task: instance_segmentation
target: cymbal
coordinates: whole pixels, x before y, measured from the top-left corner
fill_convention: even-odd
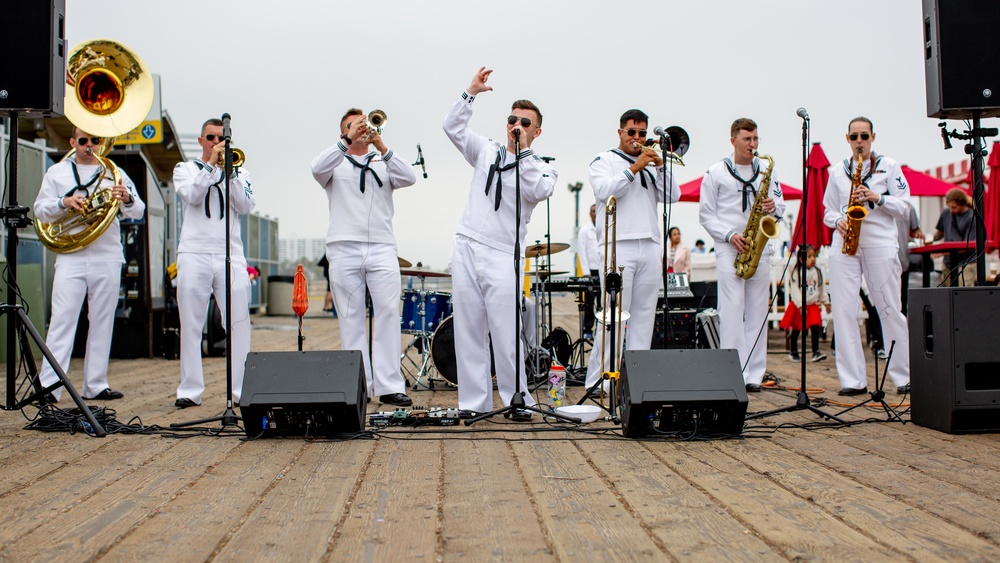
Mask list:
[[[410,267],[401,269],[399,274],[406,276],[429,277],[451,277],[451,273],[433,270],[420,266]]]
[[[529,272],[524,275],[529,277],[539,277],[543,278],[551,276],[563,275],[568,273],[568,271],[554,271],[542,270],[538,272],[536,276],[536,272]]]
[[[396,257],[398,258],[399,266],[401,268],[410,268],[413,264],[409,261],[400,257]]]
[[[570,245],[566,243],[546,243],[544,244],[537,244],[526,247],[525,256],[529,258],[543,255],[554,254],[569,249]]]

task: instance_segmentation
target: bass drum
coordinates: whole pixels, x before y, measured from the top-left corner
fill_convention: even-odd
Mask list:
[[[458,386],[457,363],[455,352],[455,345],[453,317],[448,315],[439,325],[432,338],[431,345],[431,354],[434,365],[438,372],[445,380],[454,385]],[[490,365],[492,376],[496,374],[492,342],[490,342]]]

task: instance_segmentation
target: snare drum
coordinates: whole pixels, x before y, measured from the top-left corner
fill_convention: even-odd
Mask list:
[[[402,302],[401,328],[403,334],[426,334],[433,333],[439,326],[444,319],[452,314],[451,294],[439,292],[422,292],[410,289],[405,289],[401,298]],[[424,316],[422,322],[421,315],[421,307]]]

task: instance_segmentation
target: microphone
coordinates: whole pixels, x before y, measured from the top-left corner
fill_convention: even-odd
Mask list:
[[[514,128],[513,131],[514,136],[519,139],[521,132],[522,131],[518,128]]]
[[[661,137],[668,136],[664,129],[660,126],[656,126],[653,131],[654,134]]]
[[[800,118],[801,118],[808,121],[810,119],[807,110],[803,107],[799,107],[796,113]]]
[[[227,113],[222,114],[223,130],[222,137],[226,140],[231,140],[231,133],[230,122],[231,116]]]
[[[418,155],[417,156],[417,162],[421,167],[422,171],[422,175],[425,179],[428,177],[425,166],[425,161],[422,152],[421,145],[417,144]]]

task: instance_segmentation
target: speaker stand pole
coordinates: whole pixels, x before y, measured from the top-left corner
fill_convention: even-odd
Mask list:
[[[973,187],[973,197],[980,220],[975,221],[976,229],[976,246],[977,286],[986,286],[986,268],[985,264],[986,244],[986,234],[983,214],[985,211],[983,207],[984,190],[983,179],[985,148],[981,146],[981,140],[984,135],[981,125],[981,110],[973,110],[973,116],[971,138],[969,146],[972,150],[972,162],[974,182]]]
[[[811,404],[807,391],[806,336],[807,332],[805,299],[807,294],[806,265],[806,254],[804,248],[806,241],[806,231],[809,217],[807,212],[809,192],[807,182],[809,135],[810,121],[806,116],[803,120],[802,133],[802,177],[803,195],[800,210],[801,222],[800,239],[798,243],[798,262],[800,289],[803,304],[801,308],[801,346],[800,387],[795,404],[768,411],[747,415],[746,420],[766,417],[786,412],[802,410],[808,410],[823,418],[846,424],[844,420],[826,412]],[[769,186],[763,186],[762,189],[769,189]]]
[[[17,205],[17,160],[19,132],[19,117],[17,111],[8,111],[8,138],[9,166],[6,181],[8,193],[8,205],[0,211],[7,229],[6,255],[8,263],[8,276],[4,298],[11,301],[0,303],[0,316],[7,316],[6,371],[7,391],[6,402],[2,405],[2,410],[19,410],[36,401],[45,401],[44,396],[60,386],[64,386],[83,416],[91,426],[95,437],[106,437],[106,432],[71,383],[67,375],[33,325],[21,305],[13,299],[17,290],[17,254],[18,240],[17,229],[25,228],[32,223],[27,215],[28,208]],[[28,340],[28,335],[53,368],[59,379],[55,384],[42,388],[38,376],[38,372]],[[16,397],[17,356],[19,351],[23,356],[29,381],[35,391],[19,402]]]
[[[229,128],[229,114],[223,114],[224,125],[223,136],[225,145],[224,154],[224,160],[225,208],[223,212],[225,216],[225,257],[226,271],[225,280],[226,290],[225,295],[226,313],[225,317],[226,339],[226,407],[223,413],[219,416],[185,422],[169,424],[171,428],[178,428],[196,426],[216,422],[221,422],[223,432],[228,427],[238,427],[242,419],[234,411],[232,387],[232,288],[231,237],[231,218],[232,214],[230,181],[233,171],[233,155],[231,145],[231,134]]]

